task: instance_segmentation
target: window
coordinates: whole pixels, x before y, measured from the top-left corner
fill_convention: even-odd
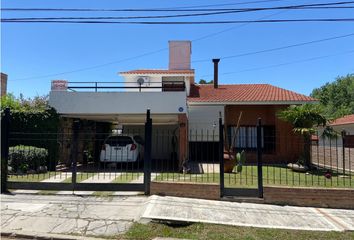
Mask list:
[[[131,144],[133,144],[133,140],[128,136],[111,136],[106,140],[105,144],[107,144],[111,146],[125,146]]]
[[[237,149],[256,150],[257,146],[257,126],[240,126],[237,136],[236,133],[236,126],[232,126],[228,128],[228,139],[229,143]],[[275,126],[262,126],[261,131],[262,149],[266,152],[275,152]]]
[[[184,77],[182,76],[171,76],[167,77],[162,77],[162,91],[183,91],[185,90],[185,86]]]

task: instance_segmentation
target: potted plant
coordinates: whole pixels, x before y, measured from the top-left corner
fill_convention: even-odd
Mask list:
[[[231,139],[231,143],[229,145],[228,141],[227,130],[227,125],[225,124],[224,132],[225,132],[225,141],[224,160],[224,172],[227,173],[232,173],[232,172],[236,165],[237,161],[237,155],[234,151],[234,147],[236,146],[236,137],[239,129],[240,123],[242,116],[242,111],[241,111],[237,122],[235,134],[233,139]]]

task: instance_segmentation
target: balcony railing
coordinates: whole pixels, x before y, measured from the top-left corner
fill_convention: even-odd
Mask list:
[[[76,92],[82,90],[92,90],[95,92],[106,90],[124,91],[125,90],[142,92],[140,91],[148,92],[150,88],[152,92],[153,91],[160,91],[164,92],[171,91],[176,92],[185,91],[186,87],[185,82],[179,81],[173,81],[151,82],[145,83],[140,85],[135,82],[66,82],[66,86],[60,85],[59,89],[55,87],[56,82],[54,80],[52,83],[52,90],[67,90]]]

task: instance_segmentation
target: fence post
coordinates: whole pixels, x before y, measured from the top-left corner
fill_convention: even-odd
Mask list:
[[[72,172],[72,182],[73,192],[75,189],[75,185],[77,181],[77,166],[78,148],[78,139],[80,124],[80,120],[76,119],[73,123],[73,130],[72,145],[71,154]]]
[[[343,169],[343,175],[345,175],[345,137],[346,133],[344,129],[341,131],[342,143],[342,153]]]
[[[8,191],[7,186],[8,168],[8,164],[9,146],[9,142],[10,122],[10,109],[6,108],[4,112],[4,115],[1,120],[1,193],[9,192]]]
[[[151,161],[152,133],[152,120],[150,116],[150,109],[147,109],[146,117],[145,130],[145,137],[144,156],[144,181],[145,191],[145,195],[149,195],[150,193],[151,173]]]
[[[219,114],[219,156],[220,174],[220,197],[223,197],[224,195],[224,133],[224,127],[222,123],[222,119],[221,112]]]
[[[258,185],[258,190],[259,198],[263,198],[263,180],[262,161],[262,131],[261,122],[261,118],[258,118],[257,127],[257,159]]]

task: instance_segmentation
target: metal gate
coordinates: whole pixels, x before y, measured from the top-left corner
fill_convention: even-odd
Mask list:
[[[89,191],[93,192],[112,191],[138,191],[149,195],[151,168],[151,137],[152,121],[150,115],[150,110],[147,110],[145,128],[141,136],[128,132],[123,132],[122,137],[116,137],[107,132],[90,134],[81,130],[79,120],[73,122],[71,132],[53,132],[49,133],[39,132],[10,132],[10,109],[5,109],[1,123],[2,130],[1,153],[1,173],[2,180],[1,191],[3,192],[9,189],[17,190],[56,191]]]
[[[253,164],[247,163],[245,160],[246,152],[241,149],[239,151],[227,150],[225,148],[225,139],[231,136],[227,136],[227,131],[225,131],[221,117],[219,120],[219,131],[220,139],[219,150],[220,172],[220,185],[221,197],[233,196],[236,197],[256,197],[263,198],[263,185],[262,162],[262,150],[261,127],[261,119],[258,119],[256,130],[256,144],[257,163]]]

